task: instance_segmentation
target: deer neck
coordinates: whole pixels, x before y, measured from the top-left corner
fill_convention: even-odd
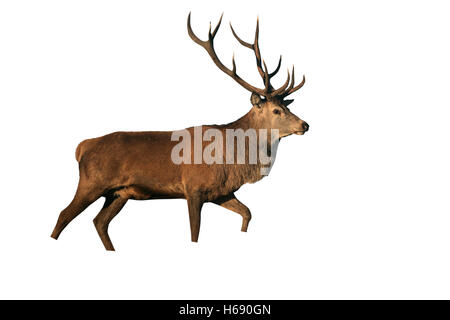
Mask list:
[[[226,125],[224,125],[224,129],[230,129],[237,130],[241,129],[245,131],[251,129],[255,130],[258,138],[258,145],[262,142],[267,148],[266,155],[269,157],[273,157],[269,165],[261,163],[259,155],[259,148],[258,151],[258,160],[256,164],[250,164],[234,165],[232,170],[228,173],[234,176],[234,181],[239,181],[238,184],[241,185],[245,183],[253,183],[259,181],[267,175],[273,162],[275,159],[276,149],[273,149],[273,145],[271,137],[271,130],[263,126],[261,122],[257,120],[255,113],[256,111],[253,107],[249,112],[237,120]],[[248,160],[250,146],[247,140],[245,146],[246,159]],[[267,129],[267,134],[261,134],[259,129]]]
[[[257,120],[254,113],[255,113],[253,107],[250,111],[240,118],[224,126],[227,128],[234,129],[241,129],[245,130],[250,129],[262,129],[261,123]]]

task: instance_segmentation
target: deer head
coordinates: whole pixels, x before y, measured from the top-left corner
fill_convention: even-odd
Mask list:
[[[245,81],[237,74],[235,61],[233,54],[232,63],[232,69],[227,68],[219,59],[214,49],[214,39],[221,24],[223,13],[216,27],[211,32],[211,24],[209,29],[208,40],[204,41],[198,38],[192,30],[190,20],[192,15],[189,13],[187,21],[187,25],[188,33],[192,40],[204,48],[218,68],[233,79],[243,87],[252,93],[250,98],[253,107],[248,116],[250,117],[257,128],[278,129],[280,137],[284,137],[293,134],[303,135],[309,128],[308,124],[290,111],[288,107],[293,101],[285,98],[299,89],[305,84],[305,75],[299,84],[295,86],[294,66],[292,69],[292,79],[289,70],[287,72],[287,79],[281,87],[276,90],[270,83],[271,78],[277,74],[281,66],[282,57],[280,57],[278,64],[274,71],[269,73],[268,69],[264,60],[262,60],[259,45],[259,19],[257,22],[255,34],[255,38],[253,44],[244,41],[238,37],[230,23],[231,32],[240,44],[254,51],[257,69],[264,83],[263,89],[254,86]]]

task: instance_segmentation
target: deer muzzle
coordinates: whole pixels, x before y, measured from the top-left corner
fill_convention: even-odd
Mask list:
[[[302,135],[309,130],[309,124],[307,122],[303,121],[301,125],[302,130],[295,131],[295,134],[300,135]]]

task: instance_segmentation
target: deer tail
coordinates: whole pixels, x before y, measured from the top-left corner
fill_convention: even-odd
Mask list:
[[[86,140],[85,140],[80,143],[79,144],[76,149],[75,155],[75,159],[76,157],[77,162],[81,162],[80,161],[84,151],[84,147]]]

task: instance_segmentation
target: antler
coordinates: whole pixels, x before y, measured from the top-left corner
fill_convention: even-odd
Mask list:
[[[261,58],[261,55],[259,47],[259,18],[257,18],[257,23],[256,27],[254,43],[252,44],[249,43],[244,41],[237,35],[232,26],[231,22],[230,21],[230,26],[232,33],[239,43],[245,47],[246,47],[254,51],[255,54],[258,71],[265,83],[268,76],[269,80],[278,72],[281,66],[282,58],[281,54],[280,56],[278,64],[278,65],[275,70],[271,73],[267,73],[267,67],[264,71],[262,67],[262,62],[264,63]]]
[[[204,41],[197,37],[192,30],[190,21],[191,13],[188,14],[187,25],[188,33],[192,40],[204,48],[208,53],[217,67],[232,78],[248,91],[267,97],[265,98],[278,97],[283,98],[301,88],[305,81],[305,77],[303,75],[303,81],[294,88],[294,67],[292,70],[292,80],[291,82],[289,70],[287,72],[287,81],[278,89],[274,90],[270,82],[270,79],[277,74],[280,68],[282,60],[281,55],[277,67],[272,73],[269,73],[265,62],[261,57],[259,46],[259,18],[257,22],[255,34],[255,39],[253,44],[244,41],[238,37],[230,22],[231,31],[240,44],[254,51],[256,59],[257,69],[264,82],[265,88],[261,89],[253,86],[238,76],[236,72],[236,65],[233,54],[232,63],[233,67],[232,71],[224,65],[219,59],[214,49],[214,45],[213,40],[221,24],[223,14],[222,14],[218,23],[213,32],[211,32],[211,23],[209,29],[208,40]]]
[[[196,36],[192,30],[190,21],[191,13],[189,13],[187,23],[188,33],[192,40],[201,46],[206,50],[217,67],[232,78],[237,82],[243,87],[251,92],[257,93],[261,95],[265,95],[266,93],[265,89],[261,89],[253,86],[238,76],[236,72],[236,66],[235,61],[233,56],[232,60],[233,68],[232,70],[228,69],[219,59],[214,49],[213,41],[216,34],[221,24],[223,13],[217,25],[211,34],[211,24],[209,29],[208,40],[203,41]]]
[[[296,86],[294,87],[295,82],[294,65],[292,68],[292,81],[287,90],[279,95],[282,99],[283,98],[293,93],[302,87],[305,83],[305,75],[303,75],[302,81]]]

